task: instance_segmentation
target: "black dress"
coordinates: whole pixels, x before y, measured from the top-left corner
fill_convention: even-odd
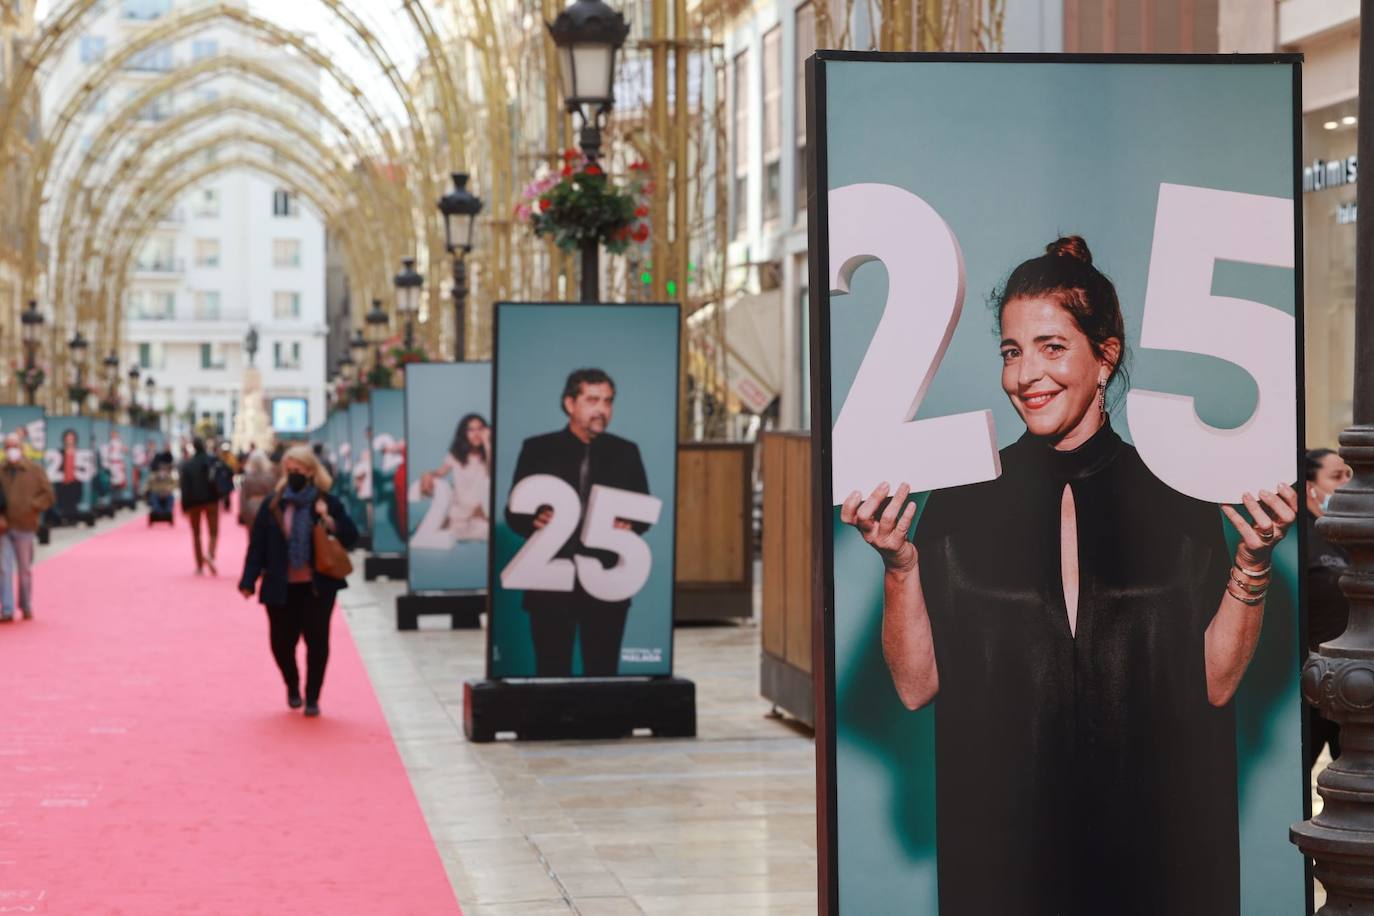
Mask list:
[[[933,493],[921,515],[916,534],[923,591],[931,620],[939,678],[935,705],[940,916],[1069,916],[1109,914],[1234,916],[1239,913],[1239,861],[1234,709],[1209,705],[1206,689],[1203,635],[1223,596],[1231,562],[1217,507],[1180,494],[1162,483],[1108,426],[1074,452],[1060,452],[1029,434],[1001,452],[1003,475],[995,481]],[[1079,594],[1076,636],[1069,629],[1060,562],[1060,510],[1065,485],[1073,487],[1079,548]]]

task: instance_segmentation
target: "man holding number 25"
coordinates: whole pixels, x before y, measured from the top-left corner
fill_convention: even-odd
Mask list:
[[[512,480],[512,494],[522,481],[539,474],[555,477],[575,490],[581,510],[586,513],[593,487],[648,494],[647,476],[637,445],[607,432],[612,418],[616,390],[613,380],[602,369],[586,368],[573,371],[567,378],[561,405],[570,422],[565,428],[524,440]],[[615,676],[618,672],[621,642],[631,600],[607,601],[590,594],[580,573],[569,590],[525,588],[523,607],[529,614],[537,677],[566,677],[572,674],[573,644],[580,631],[583,676]],[[622,560],[615,553],[584,546],[580,529],[569,524],[570,535],[557,551],[557,560],[568,562],[581,555],[610,569]],[[528,539],[554,523],[556,511],[552,505],[542,503],[533,514],[514,512],[508,505],[505,518],[513,531]],[[616,517],[612,527],[642,534],[649,525]]]
[[[1115,287],[1096,267],[1082,237],[1060,238],[1014,270],[996,298],[1003,389],[1027,430],[1001,453],[1002,476],[988,482],[935,491],[924,506],[913,541],[907,538],[917,511],[906,483],[848,495],[840,514],[881,557],[883,569],[882,649],[898,696],[913,711],[935,701],[938,869],[941,914],[1239,914],[1239,869],[1235,719],[1232,701],[1259,639],[1274,547],[1296,518],[1296,493],[1284,482],[1243,499],[1246,514],[1186,496],[1162,482],[1111,428],[1107,389],[1124,378],[1125,324]],[[1225,546],[1223,513],[1240,538],[1234,553]]]

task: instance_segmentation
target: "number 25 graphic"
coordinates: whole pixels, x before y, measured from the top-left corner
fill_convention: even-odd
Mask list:
[[[552,517],[546,525],[535,532],[500,573],[503,588],[571,592],[577,580],[589,595],[605,602],[616,602],[631,599],[646,583],[652,567],[652,555],[647,544],[632,530],[615,527],[616,519],[653,525],[660,516],[663,501],[650,495],[594,484],[588,497],[584,519],[577,490],[559,477],[538,473],[522,479],[510,492],[508,504],[511,513],[534,515],[542,505],[552,507]],[[555,556],[577,530],[579,519],[583,522],[580,540],[585,547],[616,553],[618,562],[608,569],[592,557],[578,555],[570,559]]]
[[[1129,391],[1126,407],[1129,430],[1143,461],[1167,485],[1194,498],[1217,503],[1238,503],[1242,492],[1270,488],[1293,477],[1296,448],[1296,373],[1293,317],[1260,303],[1211,294],[1213,270],[1218,259],[1286,268],[1294,267],[1292,200],[1171,184],[1160,184],[1139,347],[1209,355],[1237,364],[1254,378],[1260,395],[1253,413],[1238,429],[1219,429],[1201,422],[1192,397],[1142,390]],[[983,481],[1001,475],[991,410],[913,420],[947,349],[961,311],[965,279],[962,255],[952,231],[935,210],[913,193],[894,186],[864,183],[829,192],[831,296],[847,294],[854,270],[871,259],[883,262],[890,282],[884,311],[833,428],[833,501],[837,506],[853,489],[866,493],[882,481],[907,481],[916,492]]]

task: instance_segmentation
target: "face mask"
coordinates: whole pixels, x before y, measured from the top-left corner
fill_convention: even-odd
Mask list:
[[[16,447],[10,447],[5,450],[6,459],[12,462],[16,462],[20,460],[22,456],[22,453],[20,449]]]
[[[289,488],[296,491],[302,490],[307,486],[308,482],[306,475],[298,472],[294,472],[289,474],[287,479]]]
[[[1321,501],[1318,506],[1323,513],[1329,512],[1329,508],[1332,497],[1333,494],[1327,494]]]

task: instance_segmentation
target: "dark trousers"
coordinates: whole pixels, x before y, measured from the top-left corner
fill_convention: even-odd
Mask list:
[[[572,675],[574,637],[580,636],[583,676],[608,677],[618,674],[620,650],[629,605],[614,605],[587,599],[578,602],[574,597],[567,608],[528,610],[535,653],[536,675],[542,677],[567,677]]]
[[[189,520],[197,569],[202,569],[207,559],[213,564],[216,555],[218,532],[219,506],[217,502],[183,507],[183,511]],[[205,520],[208,531],[208,552],[202,547],[201,530],[201,519]]]
[[[326,597],[316,594],[312,583],[293,583],[288,585],[286,604],[281,606],[267,606],[271,649],[275,660],[288,687],[298,690],[300,682],[296,656],[296,647],[303,635],[306,646],[307,677],[304,697],[311,702],[318,700],[329,655],[330,624],[335,601],[332,594]]]
[[[1308,706],[1309,734],[1308,757],[1307,764],[1310,771],[1314,767],[1324,745],[1330,744],[1331,757],[1334,761],[1340,754],[1339,725],[1321,715],[1316,708]]]

